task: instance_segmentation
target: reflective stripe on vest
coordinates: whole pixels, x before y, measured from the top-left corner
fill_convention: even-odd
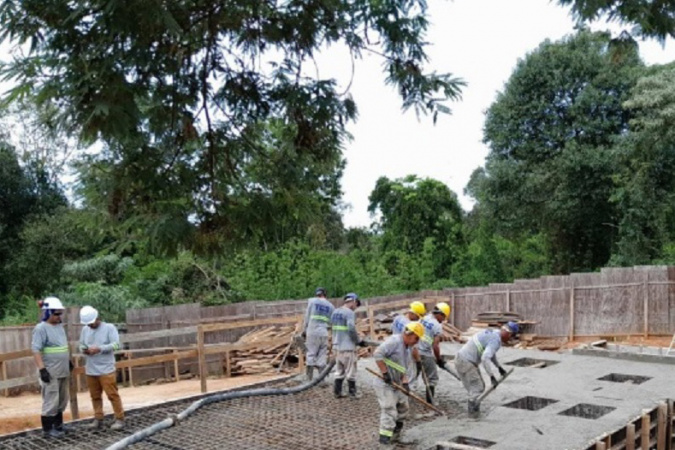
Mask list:
[[[434,341],[434,338],[429,335],[425,333],[424,337],[422,339],[429,344],[432,345]]]
[[[61,346],[57,347],[47,347],[43,348],[42,353],[45,354],[51,354],[68,353],[68,346]]]
[[[403,374],[405,374],[406,373],[406,369],[402,366],[395,362],[389,359],[385,358],[384,357],[383,361],[386,365],[399,372]]]
[[[479,341],[478,336],[477,334],[472,337],[472,340],[476,346],[480,357],[484,353],[485,349],[481,343]]]
[[[381,429],[379,433],[380,435],[389,437],[393,437],[393,431],[389,430],[387,430]]]
[[[348,326],[340,325],[333,325],[332,328],[335,331],[349,331],[349,327]]]
[[[114,344],[113,342],[113,350],[115,351],[119,350],[120,346],[119,348],[119,343],[115,342]]]
[[[328,317],[327,316],[317,315],[313,315],[309,317],[314,320],[318,320],[326,322],[328,322],[330,321]]]

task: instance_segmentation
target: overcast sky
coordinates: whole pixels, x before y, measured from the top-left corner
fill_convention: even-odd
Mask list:
[[[434,127],[430,117],[421,117],[419,122],[413,111],[402,113],[396,92],[385,85],[379,57],[366,55],[363,61],[357,62],[351,91],[359,108],[359,122],[348,127],[354,139],[346,147],[347,166],[343,178],[344,202],[352,206],[344,215],[344,226],[368,226],[372,220],[367,211],[368,197],[379,177],[397,178],[410,174],[437,179],[445,183],[459,196],[462,206],[468,210],[473,204],[462,193],[473,171],[484,163],[488,148],[481,142],[484,113],[509,77],[518,60],[533,50],[545,39],[555,40],[574,32],[574,23],[567,10],[545,0],[429,0],[431,24],[429,36],[431,62],[428,68],[441,72],[450,72],[468,82],[462,101],[452,104],[453,116],[441,116]],[[341,80],[351,79],[351,64],[348,58],[338,50],[327,51],[319,62],[320,72],[341,73]],[[669,41],[663,49],[655,40],[640,44],[642,57],[649,64],[675,61],[675,42]],[[609,28],[605,23],[592,25],[593,30]],[[621,28],[614,26],[615,34]]]

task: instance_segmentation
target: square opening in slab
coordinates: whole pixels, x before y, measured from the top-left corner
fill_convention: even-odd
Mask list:
[[[634,384],[639,385],[651,379],[651,377],[624,374],[612,373],[597,379],[603,381],[608,381],[612,382]]]
[[[480,448],[488,448],[496,444],[496,442],[475,438],[462,436],[457,436],[449,442],[453,443],[465,445]]]
[[[521,358],[504,364],[520,367],[544,368],[558,363],[560,361],[540,359],[530,358]]]
[[[536,411],[541,409],[551,404],[559,402],[557,400],[537,397],[531,396],[527,396],[522,398],[503,405],[502,406],[510,408],[523,409],[532,411]]]
[[[573,407],[559,413],[559,415],[578,417],[588,419],[597,419],[607,414],[616,409],[613,407],[589,404],[585,404],[581,403],[583,404],[578,404]]]

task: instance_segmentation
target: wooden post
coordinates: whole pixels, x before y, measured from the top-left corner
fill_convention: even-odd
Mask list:
[[[0,368],[2,375],[2,380],[5,381],[9,378],[7,378],[7,373],[6,362],[2,361],[4,362],[0,362]],[[7,388],[5,389],[4,390],[4,396],[7,397],[9,396],[9,389]]]
[[[456,308],[455,294],[453,291],[451,294],[451,309],[452,307],[451,314],[451,321],[452,325],[456,327],[456,312],[455,314]]]
[[[229,349],[225,354],[226,374],[227,377],[231,377],[232,376],[231,371],[231,355]]]
[[[597,441],[599,442],[596,442],[596,446],[595,449],[598,450],[607,450],[607,447],[605,443],[601,441]]]
[[[641,422],[641,450],[650,450],[650,417],[647,409],[643,411]]]
[[[510,311],[510,291],[511,290],[507,289],[505,295],[505,311],[508,312]]]
[[[666,450],[667,413],[667,404],[663,402],[658,406],[657,413],[657,450]]]
[[[76,386],[77,392],[78,392],[82,391],[81,378],[79,374],[75,376],[76,380]],[[74,360],[74,365],[75,369],[80,367],[79,357],[75,357]]]
[[[175,349],[173,350],[174,356],[174,361],[173,359],[174,369],[174,374],[175,380],[177,383],[180,379],[179,368],[179,364],[177,356],[176,358],[175,356],[177,352],[177,350]]]
[[[644,284],[643,306],[644,310],[644,314],[643,337],[647,339],[649,332],[649,282],[648,284],[649,276],[648,271],[646,277]]]
[[[203,325],[198,325],[198,337],[197,341],[198,345],[199,376],[200,376],[201,392],[206,394],[207,390],[207,379],[206,381],[207,372],[205,355],[204,340],[204,332]]]
[[[570,295],[569,304],[570,316],[569,339],[571,343],[574,339],[574,331],[575,309],[575,290],[573,286],[570,289]]]
[[[376,339],[375,332],[375,328],[374,317],[373,308],[372,306],[368,306],[368,310],[369,330],[370,339],[374,340]]]
[[[300,373],[304,372],[305,366],[305,357],[304,352],[300,351],[299,354],[298,368]]]
[[[72,420],[78,420],[79,418],[78,392],[78,388],[76,380],[80,376],[73,377],[72,374],[69,378],[69,392],[70,398],[69,400],[70,404],[71,416]],[[72,361],[72,350],[69,344],[69,356]],[[75,362],[77,365],[77,360]]]
[[[133,367],[131,366],[130,365],[128,369],[129,371],[129,383],[132,388],[134,386],[133,375]],[[127,352],[127,357],[128,361],[131,361],[132,359],[132,355],[133,355],[130,351],[128,354]]]
[[[626,427],[626,434],[625,449],[628,450],[635,450],[635,426],[633,423],[629,423]]]

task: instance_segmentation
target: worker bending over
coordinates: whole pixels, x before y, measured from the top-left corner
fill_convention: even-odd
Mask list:
[[[481,362],[495,387],[498,383],[493,367],[494,364],[502,378],[506,373],[505,369],[498,363],[496,355],[502,344],[508,342],[510,338],[518,333],[519,328],[516,322],[507,322],[500,330],[488,329],[474,335],[461,349],[456,356],[455,363],[458,374],[465,388],[469,392],[468,411],[470,416],[474,417],[478,415],[480,406],[476,399],[485,391],[485,385],[478,366]]]
[[[356,349],[357,346],[364,345],[362,340],[358,335],[355,323],[355,311],[361,304],[357,294],[350,293],[344,296],[344,305],[334,311],[331,317],[332,331],[332,346],[336,356],[336,371],[334,383],[334,394],[336,398],[341,398],[345,397],[342,392],[343,385],[345,377],[347,379],[349,396],[354,399],[358,398],[356,387],[356,380],[358,355]]]
[[[395,383],[409,391],[409,380],[406,369],[409,365],[412,357],[411,350],[424,334],[424,327],[418,322],[411,322],[405,326],[403,333],[393,335],[386,339],[374,352],[374,358],[378,367],[382,374],[383,380],[378,378],[374,382],[374,387],[381,410],[379,440],[381,445],[390,445],[398,439],[409,410],[408,397],[403,393],[394,389],[390,384]]]
[[[437,366],[441,367],[445,367],[445,361],[442,359],[440,351],[440,341],[443,330],[442,323],[446,321],[450,314],[451,307],[446,302],[441,302],[437,304],[432,312],[423,318],[420,322],[424,327],[425,332],[417,347],[421,358],[422,369],[426,374],[428,384],[426,394],[427,402],[432,403],[435,395],[435,388],[439,380]]]
[[[326,299],[326,290],[320,287],[315,290],[315,297],[309,299],[308,306],[304,318],[302,336],[305,339],[307,352],[306,359],[306,371],[308,380],[312,381],[314,368],[317,366],[319,373],[327,363],[328,343],[328,327],[335,307]]]

